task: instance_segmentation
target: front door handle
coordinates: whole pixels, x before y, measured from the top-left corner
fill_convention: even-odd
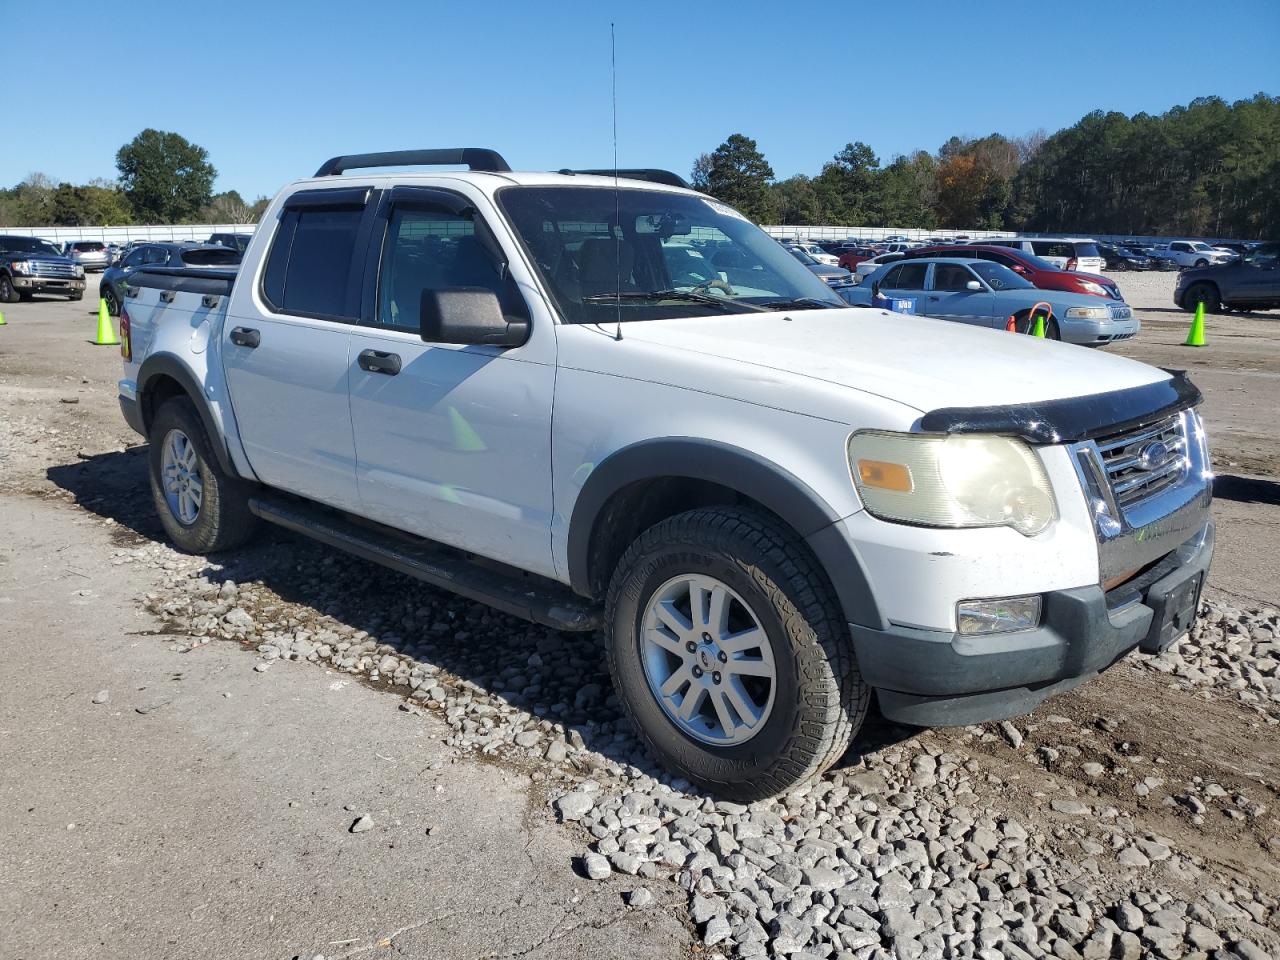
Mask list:
[[[363,350],[358,356],[358,363],[361,368],[369,372],[386,374],[392,376],[397,375],[401,369],[401,360],[399,356],[393,353],[387,353],[371,350]]]
[[[253,349],[259,346],[261,339],[260,332],[256,329],[240,327],[232,328],[230,335],[230,339],[233,344]]]

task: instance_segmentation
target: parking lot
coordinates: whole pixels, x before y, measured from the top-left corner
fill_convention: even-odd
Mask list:
[[[116,401],[117,349],[94,346],[96,274],[84,303],[45,299],[6,306],[0,334],[0,612],[13,637],[0,689],[0,849],[0,954],[7,958],[137,956],[225,957],[488,956],[895,956],[976,955],[1086,957],[1280,956],[1280,582],[1280,313],[1211,315],[1204,349],[1181,347],[1191,317],[1171,303],[1172,272],[1116,276],[1144,329],[1108,351],[1188,372],[1202,391],[1216,474],[1218,544],[1204,619],[1189,642],[1155,660],[1131,656],[1107,674],[1013,722],[924,732],[878,723],[820,783],[786,798],[741,807],[688,793],[649,763],[620,715],[592,636],[555,634],[279,532],[216,559],[179,555],[163,541],[146,486],[146,448],[122,421]],[[835,851],[854,846],[874,865],[833,900]],[[743,880],[746,855],[770,861],[767,884]],[[805,952],[836,937],[843,952]]]

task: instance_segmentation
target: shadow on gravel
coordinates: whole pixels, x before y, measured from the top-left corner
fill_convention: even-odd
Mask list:
[[[258,630],[307,639],[314,644],[374,640],[379,646],[367,654],[375,665],[384,654],[409,656],[539,719],[563,725],[570,740],[576,740],[606,761],[629,764],[662,781],[688,791],[688,784],[674,781],[645,754],[613,694],[599,635],[559,632],[518,619],[268,525],[250,545],[215,558],[201,573],[214,584],[257,582],[296,608],[285,610],[270,600],[255,604],[242,597],[232,603],[244,606],[255,620]],[[148,541],[165,540],[150,502],[145,445],[47,469],[49,480],[73,495],[77,504]],[[887,722],[873,706],[858,739],[835,768],[846,767],[912,737],[917,731]],[[487,717],[483,707],[454,731],[482,743]],[[406,696],[413,691],[383,678],[376,685]]]
[[[1223,474],[1215,477],[1213,488],[1215,498],[1244,503],[1258,503],[1270,505],[1280,505],[1280,482],[1259,478]]]

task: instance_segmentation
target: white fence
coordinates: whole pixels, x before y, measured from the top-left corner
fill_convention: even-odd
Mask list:
[[[90,240],[111,243],[122,243],[132,240],[166,241],[171,240],[206,240],[212,233],[230,233],[253,234],[256,224],[206,224],[202,225],[139,225],[112,227],[0,227],[0,234],[32,236],[59,243],[76,240]]]
[[[761,228],[774,237],[813,240],[841,240],[851,237],[870,240],[880,240],[889,236],[901,236],[911,240],[926,240],[940,236],[953,237],[962,236],[972,239],[1015,236],[1011,231],[925,229],[881,227],[807,226],[768,225]]]

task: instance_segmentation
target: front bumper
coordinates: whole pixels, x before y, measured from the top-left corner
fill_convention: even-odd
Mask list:
[[[83,278],[66,278],[23,275],[16,274],[11,277],[14,288],[19,291],[35,293],[56,293],[67,294],[85,291],[86,283]]]
[[[1059,325],[1062,341],[1083,345],[1094,345],[1130,339],[1140,331],[1140,320],[1132,318],[1121,320],[1079,320],[1064,318],[1059,318]]]
[[[1026,714],[1050,696],[1069,689],[1100,673],[1136,647],[1147,653],[1159,653],[1190,629],[1214,549],[1214,526],[1210,520],[1188,540],[1134,580],[1105,593],[1100,585],[1044,593],[1043,623],[1036,630],[980,637],[898,626],[882,630],[851,624],[850,629],[863,679],[877,690],[882,713],[894,721],[923,726],[962,725]]]

